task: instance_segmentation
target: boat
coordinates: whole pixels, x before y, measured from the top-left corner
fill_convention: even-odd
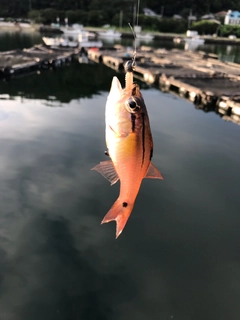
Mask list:
[[[191,42],[187,43],[187,41],[184,45],[184,50],[187,51],[194,51],[198,49],[199,45],[198,43]]]
[[[79,44],[78,41],[74,41],[64,38],[60,37],[62,38],[56,37],[58,38],[46,37],[42,37],[42,39],[45,45],[49,47],[66,47],[77,48]]]
[[[141,33],[136,33],[136,38],[140,40],[150,41],[153,40],[154,37],[155,36],[148,33],[143,34]]]
[[[198,35],[190,37],[188,37],[184,38],[185,43],[191,44],[194,45],[203,45],[205,41],[204,39],[200,38],[200,36]]]
[[[97,48],[102,47],[103,44],[102,41],[95,41],[89,40],[89,35],[87,31],[83,30],[78,34],[77,38],[73,36],[65,37],[67,36],[52,38],[54,37],[42,37],[42,39],[45,45],[49,47],[66,47],[75,48],[79,47],[86,48]]]
[[[87,48],[97,48],[102,47],[103,44],[101,40],[95,41],[89,40],[89,35],[87,31],[82,31],[78,36],[78,42],[80,47]]]
[[[175,37],[174,39],[173,37],[173,42],[177,44],[185,42],[184,41],[184,39],[180,37]]]
[[[120,39],[122,35],[123,34],[112,29],[110,29],[106,31],[99,31],[98,33],[99,37],[107,38],[111,38]]]
[[[60,27],[60,30],[66,35],[70,36],[75,35],[77,36],[83,29],[83,25],[75,24],[71,26],[66,25],[68,26]]]
[[[64,35],[68,37],[72,37],[75,41],[75,38],[77,41],[79,34],[83,33],[81,32],[87,33],[89,39],[95,39],[96,37],[96,33],[94,32],[90,32],[84,29],[83,25],[78,24],[74,24],[71,26],[60,27],[60,29],[63,33]]]
[[[190,45],[188,46],[196,47],[200,45],[203,45],[205,41],[202,37],[201,39],[197,31],[191,30],[187,30],[187,34],[186,32],[187,37],[184,38],[185,45],[186,44]]]

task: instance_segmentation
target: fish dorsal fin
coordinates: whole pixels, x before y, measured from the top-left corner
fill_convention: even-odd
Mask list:
[[[157,168],[150,162],[150,164],[147,172],[145,176],[145,178],[159,179],[163,180],[163,178],[161,174]]]
[[[114,76],[112,80],[112,82],[108,98],[110,100],[118,101],[120,99],[120,95],[122,91],[122,87],[120,82],[116,76]]]
[[[107,160],[109,161],[105,161],[101,162],[90,170],[95,170],[97,171],[104,177],[109,181],[110,181],[111,185],[115,184],[119,179],[118,175],[115,170],[113,163],[111,160]]]

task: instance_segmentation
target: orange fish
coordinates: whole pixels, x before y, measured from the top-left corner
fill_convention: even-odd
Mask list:
[[[152,178],[163,179],[161,174],[151,162],[153,151],[153,143],[147,111],[139,86],[133,82],[133,68],[131,68],[131,60],[126,67],[126,82],[125,89],[122,89],[121,85],[117,77],[113,77],[111,88],[107,101],[105,114],[106,130],[106,143],[108,150],[106,154],[112,159],[101,163],[91,169],[97,171],[101,174],[113,184],[120,180],[120,193],[117,199],[102,221],[103,224],[115,220],[116,222],[116,238],[121,234],[131,213],[142,182],[142,178]]]

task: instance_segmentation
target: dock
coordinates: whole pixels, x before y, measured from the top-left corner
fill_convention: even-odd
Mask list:
[[[141,47],[138,51],[135,72],[135,77],[149,84],[157,87],[163,91],[169,91],[193,102],[197,108],[206,111],[215,111],[227,120],[240,124],[240,65],[230,62],[221,62],[216,55],[203,52],[188,51],[184,51],[176,49],[171,50],[159,49],[155,49],[148,47]],[[121,46],[116,46],[114,50],[104,50],[104,47],[98,51],[92,50],[87,51],[89,59],[98,63],[103,63],[117,71],[123,71],[125,62],[133,57],[133,52],[127,50]]]
[[[80,49],[64,49],[60,48],[52,49],[46,47],[42,45],[37,45],[28,49],[7,51],[5,52],[0,52],[0,78],[5,79],[17,77],[41,70],[42,69],[55,68],[61,65],[71,62],[74,56],[78,56]]]
[[[137,49],[136,65],[134,76],[144,82],[160,89],[165,92],[170,92],[190,101],[195,104],[196,108],[206,111],[214,111],[226,120],[240,124],[240,65],[232,62],[221,62],[216,55],[203,52],[188,51],[184,51],[176,49],[171,50],[159,49],[144,46]],[[35,72],[39,72],[42,69],[56,68],[70,62],[81,54],[81,48],[49,48],[42,45],[36,45],[29,49],[0,52],[0,78],[7,79],[21,76]],[[132,49],[119,45],[112,47],[104,47],[97,49],[87,49],[88,59],[96,63],[101,63],[119,72],[124,72],[124,65],[127,60],[132,59],[133,53]]]

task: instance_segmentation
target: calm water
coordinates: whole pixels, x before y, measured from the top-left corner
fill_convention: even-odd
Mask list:
[[[0,82],[0,239],[0,319],[15,320],[79,320],[109,320],[113,319],[122,320],[166,320],[170,319],[185,320],[238,320],[240,316],[240,235],[239,192],[240,150],[239,146],[240,130],[239,126],[223,120],[213,112],[205,113],[196,109],[191,103],[159,90],[142,87],[142,92],[148,109],[154,141],[154,163],[164,176],[165,181],[144,180],[132,214],[121,236],[115,241],[115,224],[111,223],[101,226],[100,222],[117,197],[120,184],[112,186],[100,175],[90,169],[99,162],[106,159],[104,135],[104,108],[112,77],[116,73],[101,65],[82,65],[77,64],[7,82]],[[118,75],[122,82],[125,76]]]
[[[4,51],[8,50],[28,48],[34,45],[42,42],[42,35],[37,32],[26,32],[0,32],[0,51]],[[216,45],[205,44],[198,47],[198,50],[202,50],[208,52],[217,54],[221,60],[225,61],[229,61],[233,62],[240,63],[240,46],[238,45],[234,46]],[[156,48],[163,48],[169,49],[176,48],[184,50],[184,44],[176,44],[172,41],[152,41],[148,42],[144,41],[139,41],[141,42],[137,42],[137,45],[150,45]],[[121,44],[127,46],[134,46],[133,41],[130,39],[112,40],[114,39],[102,39],[104,44],[107,45]]]
[[[225,61],[229,61],[233,62],[240,63],[240,46],[238,45],[227,45],[229,46],[223,45],[219,45],[205,44],[198,47],[197,50],[199,50],[211,53],[217,54],[220,60]],[[148,41],[150,42],[143,41],[137,42],[137,45],[142,45],[151,46],[157,48],[164,48],[169,50],[175,48],[183,50],[187,49],[187,47],[183,44],[176,44],[172,41],[163,41],[157,40],[159,41]],[[104,44],[116,44],[120,43],[126,46],[134,46],[133,42],[129,39],[113,40],[109,39],[111,40],[103,40]]]
[[[19,32],[9,31],[7,32],[0,32],[0,51],[6,51],[16,49],[21,49],[28,48],[36,44],[42,43],[41,42],[41,34],[38,32],[31,32],[25,31]]]

